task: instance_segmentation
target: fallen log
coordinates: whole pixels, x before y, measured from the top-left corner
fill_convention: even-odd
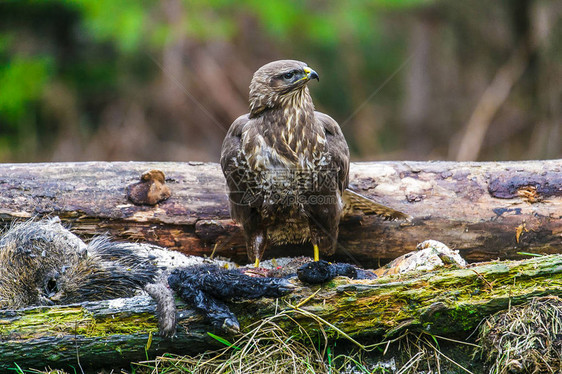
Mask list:
[[[472,163],[468,162],[372,162],[351,164],[350,187],[356,191],[414,217],[413,222],[385,222],[376,217],[348,217],[341,224],[338,248],[334,259],[373,268],[412,250],[424,239],[436,239],[458,250],[467,261],[522,258],[519,252],[558,253],[562,252],[562,160]],[[91,162],[87,163],[0,164],[0,218],[5,222],[35,216],[57,215],[79,235],[90,236],[106,233],[115,238],[148,242],[193,255],[222,255],[241,263],[247,261],[242,231],[229,217],[224,179],[218,165],[213,163]],[[127,200],[126,187],[139,180],[140,174],[152,168],[164,172],[172,197],[154,206],[137,206]],[[308,245],[273,248],[266,251],[266,258],[312,253]]]
[[[297,338],[307,334],[312,335],[322,327],[333,338],[341,337],[342,332],[355,339],[379,337],[391,337],[407,329],[463,339],[475,329],[484,317],[540,296],[562,296],[562,255],[551,255],[520,261],[499,261],[463,269],[442,268],[428,273],[414,272],[371,280],[355,280],[339,277],[321,286],[308,287],[296,280],[292,280],[298,287],[294,293],[275,301],[263,299],[233,303],[231,309],[237,316],[243,330],[253,323],[278,312],[282,315],[275,321],[281,328]],[[184,306],[179,309],[181,318],[176,336],[172,341],[158,337],[154,303],[147,295],[129,298],[62,306],[37,307],[0,312],[0,369],[14,368],[16,363],[21,368],[62,368],[125,367],[131,361],[142,360],[164,353],[192,354],[217,347],[217,341],[206,334],[213,329],[207,322]],[[222,336],[226,333],[213,331]]]

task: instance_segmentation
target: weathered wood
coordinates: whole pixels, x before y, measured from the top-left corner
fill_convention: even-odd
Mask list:
[[[562,253],[562,160],[543,161],[467,163],[443,162],[373,162],[352,164],[350,176],[351,188],[384,204],[413,215],[413,223],[385,222],[376,217],[350,218],[342,222],[336,259],[375,268],[380,261],[387,261],[414,249],[416,244],[427,239],[439,240],[456,249],[469,261],[480,261],[498,258],[521,258],[517,252]],[[208,255],[215,249],[215,253],[243,263],[246,259],[242,230],[229,219],[225,182],[218,166],[212,163],[91,162],[87,163],[14,164],[0,164],[0,218],[6,221],[38,215],[56,215],[69,222],[76,233],[89,236],[106,232],[115,238],[150,242],[189,254]],[[126,186],[137,181],[142,173],[151,169],[163,170],[173,197],[153,207],[132,205],[126,198]],[[308,245],[269,249],[265,258],[312,253]]]
[[[84,368],[101,367],[127,367],[129,362],[141,360],[168,352],[199,352],[198,347],[212,347],[206,332],[208,326],[202,325],[199,318],[191,311],[183,312],[196,318],[190,326],[189,334],[180,332],[175,340],[164,339],[154,336],[152,345],[145,351],[151,335],[157,333],[157,322],[153,300],[148,296],[138,296],[133,298],[84,303],[74,305],[51,307],[36,307],[13,311],[0,311],[0,369],[14,368],[16,364],[22,368],[68,368],[72,366],[76,368],[80,365]]]
[[[234,303],[231,308],[238,317],[243,330],[253,323],[282,310],[290,315],[275,320],[281,327],[298,338],[303,332],[296,323],[310,335],[319,329],[318,322],[306,314],[312,313],[354,338],[388,336],[407,329],[421,330],[438,335],[454,335],[458,340],[472,332],[484,317],[539,296],[562,296],[562,255],[552,255],[528,260],[496,262],[458,270],[442,269],[428,273],[409,273],[398,276],[387,276],[371,281],[356,281],[340,277],[322,286],[306,287],[296,280],[297,291],[275,302],[267,299]],[[65,367],[69,365],[77,366],[77,356],[84,368],[98,366],[108,367],[128,365],[129,361],[142,360],[165,352],[184,354],[201,352],[218,345],[205,333],[212,328],[192,311],[181,308],[183,316],[173,341],[163,339],[157,336],[157,322],[154,316],[155,306],[149,297],[139,296],[134,298],[56,307],[38,307],[12,311],[0,311],[0,369],[14,368],[14,361],[22,368]],[[327,325],[323,326],[332,338],[339,337],[338,332]],[[231,340],[224,332],[214,332]],[[151,338],[151,345],[145,353],[145,347]],[[293,307],[304,301],[304,305],[297,309]]]

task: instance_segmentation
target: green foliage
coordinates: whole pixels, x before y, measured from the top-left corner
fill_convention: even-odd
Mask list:
[[[237,346],[231,343],[226,339],[214,334],[210,332],[207,332],[208,335],[212,338],[223,344],[228,347],[230,347],[237,350],[239,350],[241,349]]]
[[[364,39],[370,39],[377,30],[378,17],[383,15],[380,10],[390,10],[416,6],[432,2],[432,0],[395,0],[320,2],[291,0],[293,1],[275,0],[264,1],[256,0],[246,0],[243,5],[249,12],[254,13],[271,35],[280,40],[288,40],[300,43],[302,39],[323,45],[332,45],[351,35]]]
[[[28,57],[16,56],[3,65],[0,65],[0,117],[7,121],[8,125],[14,126],[15,122],[24,115],[28,103],[37,99],[41,96],[45,84],[48,80],[52,73],[53,61],[51,57]]]
[[[322,83],[322,92],[313,92],[320,109],[331,107],[330,114],[343,121],[360,105],[356,99],[364,98],[382,82],[358,82],[364,75],[388,77],[403,60],[403,34],[397,36],[385,29],[383,19],[388,13],[427,4],[434,0],[363,0],[324,2],[309,0],[181,0],[177,3],[142,0],[44,0],[44,1],[0,3],[0,44],[0,160],[10,158],[8,148],[15,150],[33,145],[41,150],[55,143],[60,125],[57,118],[49,118],[48,108],[54,98],[42,96],[49,81],[65,88],[72,94],[76,107],[80,121],[73,132],[87,137],[103,125],[101,117],[112,101],[128,102],[149,87],[159,70],[154,61],[160,61],[162,52],[180,39],[186,55],[189,49],[204,46],[220,46],[224,40],[240,55],[232,58],[245,62],[266,57],[263,52],[304,60],[318,69],[322,76],[331,77]],[[262,45],[248,45],[246,39],[250,33]],[[23,139],[29,134],[36,141],[23,145]],[[349,60],[350,55],[360,62],[359,67]],[[389,91],[392,101],[401,93]]]
[[[152,2],[145,1],[125,0],[76,0],[72,1],[66,0],[59,0],[64,4],[70,7],[76,7],[83,15],[83,25],[86,31],[95,38],[100,41],[112,41],[116,43],[119,50],[126,53],[130,53],[138,50],[145,35],[145,26],[149,23],[147,17],[151,8]]]

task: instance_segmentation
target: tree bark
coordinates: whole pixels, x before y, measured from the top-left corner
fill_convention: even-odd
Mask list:
[[[278,300],[263,299],[231,303],[231,309],[238,317],[243,331],[254,322],[281,312],[275,322],[296,338],[325,328],[330,336],[340,336],[342,331],[356,340],[365,337],[391,337],[407,329],[420,331],[462,339],[471,333],[484,317],[539,296],[562,296],[562,255],[551,255],[528,260],[495,262],[458,270],[444,268],[426,273],[415,272],[369,280],[357,281],[339,277],[321,286],[307,287],[295,279],[296,291]],[[130,298],[63,306],[37,307],[11,311],[0,311],[0,369],[6,369],[18,365],[22,368],[62,368],[70,366],[88,368],[102,366],[106,368],[127,366],[129,362],[165,353],[193,354],[221,346],[205,332],[214,330],[202,318],[184,306],[179,308],[181,318],[176,336],[172,341],[158,337],[154,303],[147,295]],[[235,339],[222,331],[213,331],[231,341]],[[325,321],[319,326],[318,317]]]
[[[372,162],[351,164],[350,188],[379,202],[414,216],[413,222],[386,222],[377,217],[348,217],[342,221],[335,260],[351,262],[367,267],[375,267],[414,249],[417,243],[427,239],[438,240],[458,250],[467,261],[484,261],[497,258],[508,259],[522,258],[519,252],[558,253],[562,251],[562,160],[512,162]],[[247,262],[242,231],[229,217],[225,182],[218,165],[213,163],[92,162],[88,163],[0,164],[0,218],[6,221],[37,216],[56,215],[70,224],[75,233],[86,237],[106,233],[115,238],[148,242],[193,255],[221,255],[239,262]],[[172,193],[169,199],[154,206],[136,206],[127,200],[126,187],[139,180],[141,173],[151,169],[163,170]],[[312,253],[311,245],[269,248],[265,254],[266,258]]]

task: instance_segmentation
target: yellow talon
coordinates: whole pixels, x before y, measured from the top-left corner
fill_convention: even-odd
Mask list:
[[[314,261],[316,261],[316,262],[320,260],[319,255],[319,249],[317,244],[315,244],[313,245],[314,251]]]
[[[254,266],[256,268],[258,268],[260,264],[260,259],[258,258],[256,258]]]

